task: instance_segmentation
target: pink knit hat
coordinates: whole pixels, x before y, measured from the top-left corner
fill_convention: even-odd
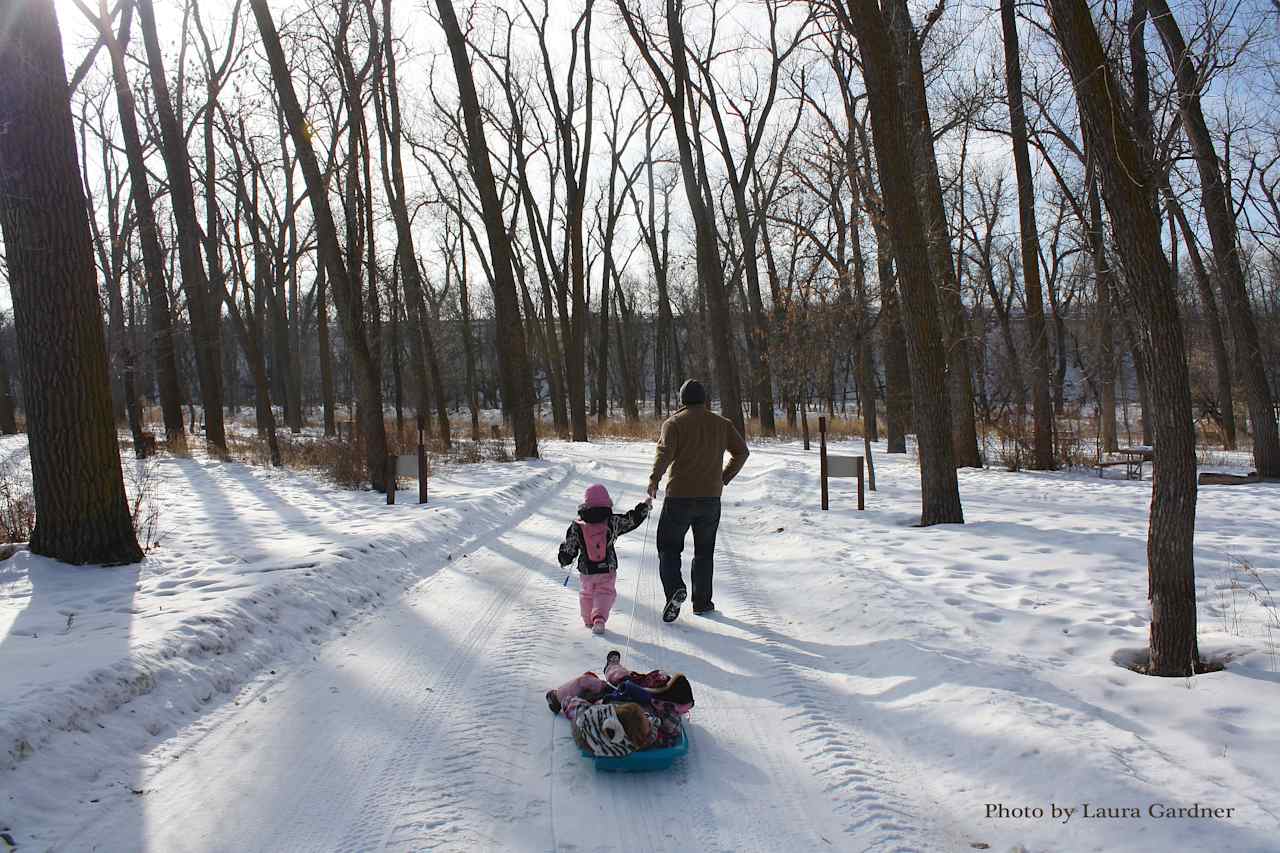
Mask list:
[[[582,506],[585,507],[607,507],[611,508],[613,504],[611,497],[603,484],[593,484],[586,489]]]

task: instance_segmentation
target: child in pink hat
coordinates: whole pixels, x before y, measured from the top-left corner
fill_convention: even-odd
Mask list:
[[[569,527],[558,553],[559,564],[566,567],[576,559],[580,578],[580,609],[584,625],[597,634],[603,633],[611,609],[617,598],[616,586],[617,557],[614,544],[618,537],[637,528],[649,516],[651,501],[643,501],[625,514],[614,514],[612,498],[603,484],[593,484],[587,488],[576,519]]]

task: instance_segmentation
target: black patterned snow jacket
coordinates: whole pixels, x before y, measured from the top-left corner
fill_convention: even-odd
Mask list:
[[[580,573],[589,575],[617,571],[618,563],[614,543],[618,537],[635,529],[648,517],[652,506],[642,501],[633,509],[623,514],[613,514],[611,507],[579,507],[579,517],[569,525],[565,538],[558,551],[558,561],[561,566],[567,566],[577,558],[577,568]],[[585,538],[590,534],[583,528],[596,525],[605,526],[606,543],[603,559],[595,561],[590,558]]]

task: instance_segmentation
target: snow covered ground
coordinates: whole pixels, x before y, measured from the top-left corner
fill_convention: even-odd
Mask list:
[[[73,570],[21,553],[0,565],[0,818],[25,850],[694,850],[1275,850],[1279,844],[1280,626],[1261,582],[1280,590],[1280,489],[1274,484],[1201,488],[1197,542],[1202,652],[1232,657],[1227,670],[1186,681],[1145,678],[1115,663],[1146,644],[1145,516],[1150,484],[1064,473],[961,472],[967,525],[919,530],[918,473],[909,457],[876,456],[879,491],[856,513],[849,481],[835,481],[832,512],[817,511],[816,455],[789,444],[759,446],[726,496],[717,560],[715,616],[661,624],[653,524],[620,540],[619,602],[603,639],[579,625],[575,591],[553,554],[586,484],[605,482],[621,507],[641,499],[652,444],[545,444],[542,463],[450,467],[432,482],[432,504],[385,506],[378,495],[338,491],[308,476],[181,458],[158,463],[163,544],[138,568]],[[541,693],[580,671],[599,668],[609,647],[626,648],[630,666],[685,671],[695,686],[690,755],[665,774],[638,777],[595,774],[573,747],[566,723],[547,712]],[[1194,803],[1221,810],[1216,817],[1153,817]]]

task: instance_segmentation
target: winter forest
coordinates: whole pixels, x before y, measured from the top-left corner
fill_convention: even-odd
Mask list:
[[[797,850],[1275,850],[1280,683],[1280,561],[1280,3],[1275,0],[273,0],[0,0],[0,670],[0,850]],[[584,718],[611,713],[636,743],[621,701],[545,692],[581,670],[644,695],[646,744],[669,726],[688,753],[654,774],[595,773]],[[692,419],[715,412],[732,460],[710,492],[689,491]],[[599,485],[613,510],[606,561],[587,546]],[[616,646],[630,675],[620,683],[600,661]]]

